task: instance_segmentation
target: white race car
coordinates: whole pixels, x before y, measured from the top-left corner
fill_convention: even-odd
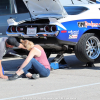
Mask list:
[[[6,33],[7,33],[8,36],[12,36],[17,38],[18,41],[22,38],[31,40],[32,41],[37,44],[40,44],[44,48],[47,53],[47,55],[50,55],[52,53],[57,53],[57,52],[65,50],[64,46],[65,47],[68,49],[64,52],[75,52],[76,57],[83,62],[93,62],[99,57],[100,51],[99,47],[100,33],[100,4],[94,4],[66,6],[62,6],[59,0],[23,0],[25,4],[29,10],[30,14],[30,19],[17,22],[12,19],[8,19],[8,22],[9,26]],[[67,2],[66,0],[65,4]]]

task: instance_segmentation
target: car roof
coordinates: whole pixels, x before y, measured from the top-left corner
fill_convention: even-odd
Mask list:
[[[96,9],[100,8],[100,4],[80,4],[76,5],[66,5],[67,7],[70,6],[79,6],[86,7],[90,9]]]

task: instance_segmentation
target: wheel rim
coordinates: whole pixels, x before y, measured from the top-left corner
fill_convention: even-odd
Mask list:
[[[99,55],[99,50],[100,52],[99,47],[99,39],[94,36],[90,37],[86,42],[86,52],[89,58],[94,59],[96,59]]]

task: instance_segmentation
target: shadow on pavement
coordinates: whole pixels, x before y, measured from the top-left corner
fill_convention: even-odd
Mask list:
[[[64,59],[68,65],[69,66],[65,66],[67,67],[63,69],[65,70],[70,69],[87,69],[100,70],[100,67],[99,67],[95,65],[100,63],[100,56],[94,63],[94,67],[88,66],[90,67],[86,67],[86,63],[82,62],[77,59],[75,55],[70,55],[72,56],[65,56]],[[54,58],[49,58],[49,62],[50,61]]]
[[[74,69],[87,69],[100,70],[100,67],[96,66],[96,64],[100,63],[100,56],[95,63],[94,62],[95,67],[86,67],[86,64],[78,60],[75,55],[71,55],[69,56],[65,56],[64,58],[66,62],[66,63],[69,65],[65,68],[61,70]],[[23,63],[24,59],[16,59],[10,60],[10,59],[6,61],[2,61],[2,65],[4,69],[4,71],[8,71],[5,73],[10,74],[16,73],[14,72],[17,71],[18,67],[19,66]],[[55,58],[53,56],[51,59],[51,57],[47,60],[49,60],[49,62],[53,59]]]

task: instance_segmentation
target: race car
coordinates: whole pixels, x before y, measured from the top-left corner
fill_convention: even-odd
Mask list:
[[[9,36],[17,37],[16,38],[19,42],[21,38],[23,39],[27,39],[32,41],[36,44],[40,44],[45,50],[48,56],[53,53],[55,53],[66,50],[65,51],[65,53],[72,53],[74,52],[77,58],[81,61],[86,63],[89,62],[93,62],[99,57],[100,51],[100,44],[99,46],[100,38],[100,4],[94,4],[66,6],[62,6],[62,5],[59,0],[23,0],[30,13],[30,18],[19,22],[17,22],[13,19],[12,18],[7,20],[9,26],[6,33]],[[64,48],[66,47],[67,49]]]

